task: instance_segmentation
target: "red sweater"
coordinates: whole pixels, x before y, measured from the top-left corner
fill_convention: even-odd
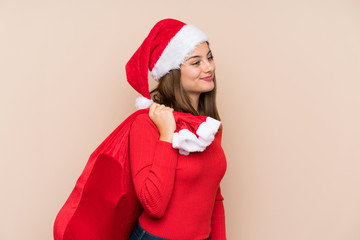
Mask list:
[[[178,154],[178,150],[173,148],[171,143],[159,140],[159,132],[147,114],[141,114],[134,120],[130,132],[130,155],[131,173],[136,193],[144,209],[139,219],[140,225],[151,234],[161,237],[174,240],[202,240],[210,236],[211,240],[226,240],[225,229],[225,220],[223,202],[219,184],[225,173],[226,167],[226,160],[221,145],[222,130],[217,133],[213,142],[202,152],[191,153],[187,156]]]

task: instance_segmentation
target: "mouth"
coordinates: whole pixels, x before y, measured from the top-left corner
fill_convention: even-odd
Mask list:
[[[213,80],[213,76],[206,76],[208,77],[201,78],[199,79],[206,81],[212,81]]]

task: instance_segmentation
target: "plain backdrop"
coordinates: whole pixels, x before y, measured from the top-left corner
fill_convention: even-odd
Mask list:
[[[159,1],[138,1],[92,0],[86,1],[0,0],[0,105],[1,109],[0,128],[0,240],[41,240],[52,239],[53,222],[57,213],[67,198],[93,150],[129,115],[135,111],[134,101],[138,94],[126,83],[125,64],[141,43],[156,22],[164,18],[175,18],[195,25],[208,34],[217,67],[218,93],[218,106],[224,128],[223,145],[228,161],[227,172],[221,184],[224,197],[228,240],[356,240],[360,239],[360,53],[360,2],[355,0],[305,0]]]

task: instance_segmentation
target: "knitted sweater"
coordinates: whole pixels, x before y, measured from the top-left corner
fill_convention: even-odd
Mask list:
[[[202,152],[191,153],[187,156],[178,154],[178,150],[174,149],[171,143],[159,140],[159,132],[147,114],[141,114],[135,119],[130,130],[130,157],[131,173],[137,197],[142,205],[144,210],[139,219],[140,225],[151,234],[161,237],[174,240],[199,240],[209,237],[213,240],[225,240],[225,220],[223,202],[219,184],[224,175],[226,168],[226,159],[221,146],[221,140],[222,130],[217,133],[213,142]]]

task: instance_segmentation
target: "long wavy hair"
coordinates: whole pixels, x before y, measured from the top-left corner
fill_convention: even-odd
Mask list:
[[[205,116],[209,116],[220,121],[221,120],[217,110],[216,101],[216,77],[213,78],[214,84],[213,90],[206,92],[200,94],[198,109],[198,111],[192,107],[190,100],[181,83],[181,72],[179,68],[172,70],[161,78],[160,77],[159,83],[150,93],[154,102],[173,108],[175,111],[189,113],[198,116],[202,115]]]

